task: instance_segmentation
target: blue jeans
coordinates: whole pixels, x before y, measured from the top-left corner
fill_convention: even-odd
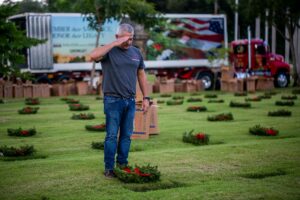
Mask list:
[[[128,164],[128,156],[130,148],[131,140],[131,136],[133,132],[133,126],[135,110],[135,102],[134,98],[123,98],[108,96],[104,96],[104,112],[106,116],[106,134],[104,146],[104,154],[105,170],[114,170],[116,151],[117,153],[117,163],[121,165]],[[119,140],[118,137],[118,131],[119,133]]]

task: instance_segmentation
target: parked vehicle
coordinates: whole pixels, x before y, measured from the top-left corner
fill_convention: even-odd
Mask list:
[[[265,44],[263,40],[259,39],[253,39],[250,43],[251,66],[249,68],[248,49],[248,40],[240,40],[231,42],[230,49],[230,59],[237,72],[247,72],[253,75],[270,77],[274,77],[274,82],[275,86],[280,87],[287,87],[290,82],[290,67],[288,63],[284,62],[283,56],[276,54],[270,53],[268,45]]]
[[[151,28],[148,34],[142,31],[139,25],[136,25],[136,44],[144,53],[146,68],[148,70],[154,71],[157,75],[161,75],[183,79],[201,79],[204,83],[206,89],[211,89],[216,81],[213,80],[220,75],[220,68],[221,64],[228,64],[226,59],[213,64],[209,62],[208,57],[215,54],[215,49],[228,48],[226,15],[188,14],[166,14],[164,23]],[[30,37],[47,40],[46,42],[37,46],[31,48],[26,51],[27,62],[22,67],[22,71],[29,71],[35,75],[38,82],[49,82],[73,78],[79,80],[89,77],[92,66],[90,61],[89,54],[95,46],[96,36],[96,31],[89,28],[88,23],[84,16],[78,13],[26,13],[19,15],[13,16],[9,18],[26,31],[26,34]],[[237,72],[248,72],[252,74],[273,77],[275,78],[274,84],[279,87],[285,87],[289,84],[290,70],[289,65],[283,61],[283,56],[270,53],[267,45],[262,40],[256,39],[251,41],[251,67],[248,66],[248,40],[243,40],[233,41],[230,45],[230,60]],[[111,20],[104,24],[100,37],[100,46],[112,42],[115,38],[115,33],[120,22],[121,21]],[[96,66],[96,71],[101,74],[101,65],[99,62]]]

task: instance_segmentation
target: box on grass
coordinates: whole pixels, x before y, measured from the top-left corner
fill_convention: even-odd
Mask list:
[[[32,98],[33,97],[32,94],[32,85],[30,84],[24,84],[23,87],[23,94],[24,98]]]
[[[256,86],[256,90],[270,90],[274,89],[274,78],[270,77],[258,77],[257,80]]]
[[[149,134],[151,135],[155,135],[159,134],[158,119],[158,111],[157,113],[158,107],[156,101],[153,101],[153,102],[148,111],[149,113],[150,111],[150,123],[149,127],[150,125]]]
[[[83,81],[82,82],[78,82],[76,83],[77,93],[79,95],[87,95],[89,90],[88,85],[88,83]]]
[[[257,77],[253,76],[254,77],[250,77],[245,80],[247,81],[246,84],[247,88],[247,92],[255,92],[256,90],[256,83]]]
[[[136,105],[136,109],[134,121],[134,128],[133,133],[131,137],[133,139],[147,139],[149,138],[150,122],[150,112],[148,112],[144,113],[144,112],[142,109],[142,104],[138,103]]]
[[[16,98],[23,98],[23,94],[24,96],[23,91],[23,85],[18,85],[14,84],[13,87],[13,97]]]
[[[12,82],[5,82],[4,85],[3,89],[4,93],[3,94],[4,98],[13,98],[13,86]]]

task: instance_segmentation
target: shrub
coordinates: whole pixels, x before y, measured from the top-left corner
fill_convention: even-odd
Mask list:
[[[208,98],[217,98],[219,96],[215,94],[207,94],[203,97]]]

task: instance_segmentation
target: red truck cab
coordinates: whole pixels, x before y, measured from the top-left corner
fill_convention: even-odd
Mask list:
[[[259,39],[255,39],[251,40],[251,66],[248,70],[248,40],[239,40],[231,42],[230,47],[230,60],[235,68],[236,72],[244,72],[248,71],[252,75],[271,77],[274,77],[274,83],[276,87],[287,87],[290,81],[290,67],[288,63],[284,62],[284,59],[282,55],[274,54],[269,51],[269,47],[265,44],[263,40]]]

